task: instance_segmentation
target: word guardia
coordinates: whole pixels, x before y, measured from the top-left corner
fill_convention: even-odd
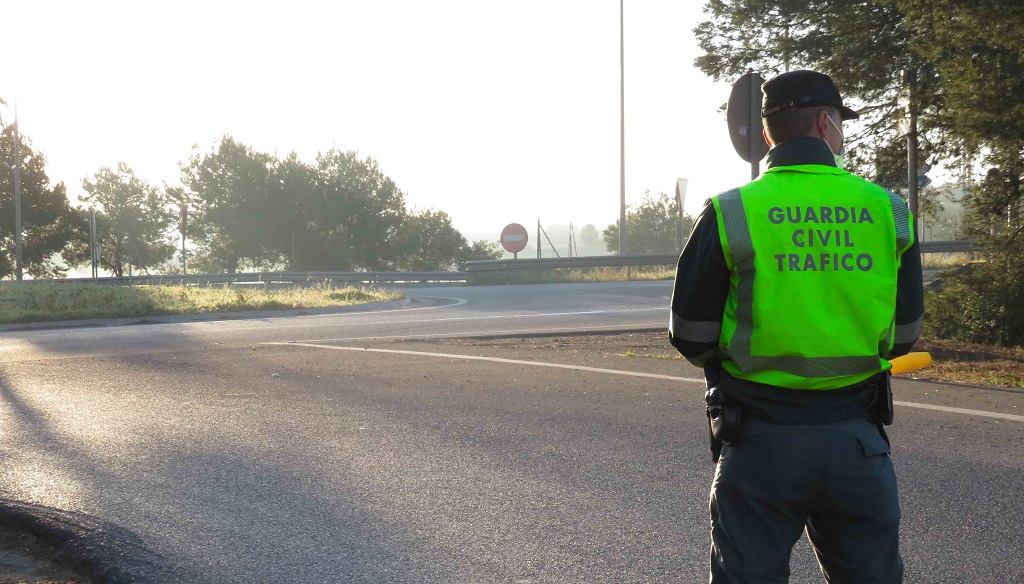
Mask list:
[[[837,225],[875,223],[867,208],[847,207],[807,207],[773,207],[768,210],[768,219],[772,224],[781,225],[785,223],[804,226],[793,231],[791,240],[794,246],[801,248],[840,248],[844,251],[855,246],[848,229],[833,229],[825,227],[825,223]],[[820,251],[816,253],[786,253],[774,254],[778,271],[844,271],[851,272],[855,270],[866,272],[871,270],[874,262],[871,254],[834,251]],[[806,224],[816,224],[824,228],[809,228]]]

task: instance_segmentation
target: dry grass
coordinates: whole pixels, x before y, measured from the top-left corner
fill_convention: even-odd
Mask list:
[[[981,253],[977,252],[957,252],[955,253],[932,253],[922,254],[922,266],[925,268],[955,268],[967,264],[982,261],[984,259]]]
[[[401,298],[401,293],[383,289],[349,288],[334,289],[328,285],[314,287],[264,291],[223,287],[200,287],[173,285],[123,287],[119,286],[60,283],[5,282],[0,285],[0,323],[10,323],[184,314],[324,307],[383,301]]]
[[[933,363],[930,367],[910,374],[916,378],[1000,386],[1015,388],[1024,388],[1024,348],[1009,348],[938,339],[922,339],[914,347],[914,351],[926,351],[932,354]]]
[[[586,268],[564,268],[528,270],[517,270],[508,274],[500,276],[495,275],[494,281],[480,282],[487,284],[527,284],[552,283],[607,282],[665,280],[671,280],[674,276],[674,268],[655,266],[650,267],[608,267]]]
[[[1024,348],[1009,348],[937,339],[921,339],[914,347],[914,351],[926,351],[932,355],[933,363],[929,367],[900,375],[917,379],[1000,386],[1019,389],[1024,388]],[[619,354],[627,357],[661,359],[678,359],[682,357],[667,343],[663,333],[645,333],[627,337],[627,342]]]

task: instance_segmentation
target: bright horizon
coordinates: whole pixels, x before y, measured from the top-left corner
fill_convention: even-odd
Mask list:
[[[575,225],[578,230],[590,222],[602,230],[619,217],[619,3],[612,0],[506,1],[481,2],[380,0],[375,2],[230,2],[147,5],[131,2],[36,2],[7,6],[4,18],[12,35],[4,45],[11,65],[0,79],[0,96],[9,104],[0,110],[6,123],[12,123],[16,99],[21,130],[45,156],[51,182],[64,181],[73,204],[82,192],[81,180],[124,161],[152,185],[179,184],[178,163],[189,158],[194,143],[205,152],[225,133],[258,150],[284,156],[294,150],[306,163],[333,146],[373,157],[405,193],[409,208],[445,210],[463,233],[497,233],[509,222]],[[720,106],[728,99],[729,83],[714,83],[692,66],[698,50],[691,31],[701,17],[702,3],[625,1],[626,198],[630,206],[639,202],[645,189],[672,195],[677,176],[689,179],[685,210],[694,215],[707,197],[749,180],[749,166],[733,152]]]

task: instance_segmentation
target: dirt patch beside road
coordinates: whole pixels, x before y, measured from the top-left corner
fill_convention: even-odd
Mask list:
[[[31,534],[6,524],[0,524],[0,584],[93,584],[94,580],[80,575],[75,570],[70,562],[66,560],[55,546],[48,544]]]
[[[901,375],[913,379],[999,386],[1019,389],[1024,388],[1024,349],[972,344],[945,340],[923,339],[915,345],[914,350],[932,353],[933,366]],[[569,335],[563,334],[525,337],[459,338],[438,339],[429,342],[457,346],[499,347],[520,350],[584,352],[634,358],[677,360],[683,359],[668,342],[666,332]]]

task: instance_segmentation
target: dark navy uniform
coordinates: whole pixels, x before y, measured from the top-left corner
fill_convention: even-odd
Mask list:
[[[897,547],[900,516],[894,470],[889,457],[889,444],[877,413],[880,396],[879,383],[887,383],[887,372],[847,386],[818,390],[794,389],[742,379],[715,365],[719,359],[730,359],[728,347],[720,338],[734,274],[727,261],[715,207],[708,203],[700,215],[679,260],[673,297],[670,343],[693,364],[711,367],[717,388],[743,415],[742,436],[721,446],[710,501],[712,526],[711,583],[787,583],[790,553],[800,534],[807,532],[827,581],[888,584],[903,582],[903,563]],[[904,252],[896,274],[894,340],[884,359],[908,353],[917,339],[923,312],[923,295],[919,246],[915,240]],[[769,152],[768,167],[810,165],[835,166],[833,151],[824,140],[814,137],[797,137],[778,144]]]

